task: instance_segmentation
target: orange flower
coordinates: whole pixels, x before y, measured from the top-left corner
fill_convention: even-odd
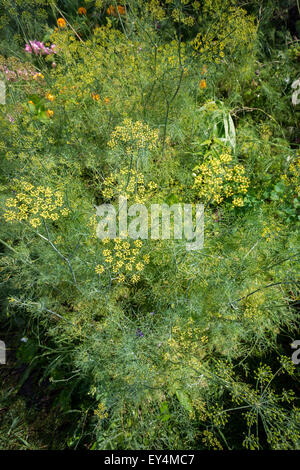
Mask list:
[[[64,28],[66,26],[66,22],[64,18],[58,18],[57,21],[58,26],[62,28]]]
[[[83,7],[79,7],[78,10],[78,14],[82,15],[86,15],[87,14],[87,10]]]
[[[113,5],[110,5],[107,10],[107,14],[113,16],[117,17],[119,12],[120,15],[124,15],[126,11],[124,6],[118,5],[116,9]]]
[[[107,104],[109,104],[110,100],[108,97],[105,97],[104,99],[104,103]]]
[[[124,6],[122,6],[118,5],[118,11],[120,15],[124,15],[126,11]]]
[[[46,111],[46,113],[50,119],[54,114],[54,111],[49,109]]]
[[[206,88],[206,80],[204,79],[203,78],[200,82],[200,88],[202,89]]]
[[[95,93],[92,93],[92,96],[93,100],[98,101],[99,101],[100,97],[100,95]]]
[[[116,16],[116,8],[112,5],[110,5],[107,9],[107,14],[109,15]]]
[[[52,102],[55,100],[55,96],[49,93],[46,94],[46,99],[47,99]]]

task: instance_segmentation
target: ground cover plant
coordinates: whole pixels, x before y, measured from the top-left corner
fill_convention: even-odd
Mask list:
[[[299,355],[290,345],[299,338],[299,184],[300,22],[299,1],[271,0],[142,0],[115,1],[95,0],[0,0],[0,99],[0,216],[1,288],[0,339],[6,346],[6,364],[0,364],[0,449],[133,449],[299,450]],[[204,204],[204,246],[200,249],[187,251],[185,239],[126,238],[124,233],[101,239],[97,234],[99,205],[109,204],[117,210],[120,196],[149,210],[153,204]],[[171,219],[171,233],[175,224],[175,217]]]

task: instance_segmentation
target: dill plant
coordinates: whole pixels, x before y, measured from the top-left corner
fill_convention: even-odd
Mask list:
[[[1,261],[4,310],[1,315],[34,346],[19,350],[25,361],[41,371],[41,380],[47,380],[61,410],[78,414],[68,440],[71,448],[116,449],[264,449],[299,449],[298,414],[294,392],[298,374],[286,354],[282,336],[289,341],[298,330],[299,262],[297,213],[299,186],[298,155],[285,124],[297,129],[288,94],[281,91],[283,69],[289,64],[291,76],[296,74],[295,64],[284,54],[265,64],[257,40],[256,1],[248,11],[232,0],[221,2],[180,0],[136,2],[89,2],[81,12],[70,2],[44,2],[47,14],[40,12],[30,30],[32,2],[26,2],[27,13],[20,18],[14,47],[23,46],[36,35],[57,47],[54,67],[49,57],[27,58],[24,66],[35,79],[8,82],[6,107],[1,110],[1,247],[3,254]],[[95,206],[106,201],[116,205],[120,193],[127,196],[131,202],[143,202],[147,207],[154,202],[201,202],[205,204],[205,248],[188,253],[182,240],[140,241],[98,240]],[[1,35],[14,23],[5,16]],[[19,4],[6,13],[13,15],[21,8]],[[282,386],[285,372],[289,387]]]

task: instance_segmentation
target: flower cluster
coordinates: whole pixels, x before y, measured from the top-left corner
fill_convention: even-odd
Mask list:
[[[107,8],[107,13],[108,15],[117,17],[119,13],[119,15],[124,15],[126,12],[125,7],[120,5],[117,6],[117,9],[115,6],[111,5]]]
[[[239,46],[247,47],[251,48],[252,43],[256,33],[256,27],[254,17],[247,15],[247,11],[243,8],[231,5],[231,0],[222,0],[222,3],[219,4],[222,12],[216,22],[211,23],[209,27],[205,30],[201,30],[191,42],[195,56],[202,56],[209,61],[213,61],[218,64],[222,61],[225,56],[225,49],[232,53]],[[201,18],[209,19],[217,11],[218,7],[215,0],[204,0]]]
[[[221,444],[217,438],[214,434],[214,433],[208,430],[204,430],[202,434],[202,439],[203,445],[204,443],[206,447],[213,450],[223,450],[223,448]]]
[[[180,23],[180,22],[185,25],[191,27],[195,24],[195,19],[193,16],[189,15],[184,15],[182,11],[178,8],[174,8],[172,11],[171,15],[174,21],[178,23]]]
[[[277,238],[282,229],[282,226],[278,223],[268,223],[264,222],[264,226],[263,230],[261,234],[262,238],[264,238],[267,242],[271,242],[273,240]]]
[[[116,127],[112,133],[111,138],[107,145],[111,148],[114,148],[118,146],[124,146],[127,154],[133,153],[136,151],[148,149],[151,150],[157,146],[158,142],[159,133],[157,129],[152,129],[146,124],[139,121],[134,122],[130,119],[126,118],[121,125]]]
[[[4,73],[5,79],[8,81],[15,81],[19,79],[27,80],[31,78],[32,77],[34,73],[33,71],[29,71],[24,68],[21,69],[21,68],[15,71],[10,69],[5,65],[0,65],[0,71]]]
[[[207,100],[204,104],[202,108],[203,112],[208,114],[218,110],[218,107],[215,101],[211,100]]]
[[[190,317],[187,323],[183,329],[181,325],[177,324],[172,328],[172,337],[168,339],[167,343],[169,347],[169,351],[165,355],[165,359],[170,359],[174,362],[180,362],[185,361],[185,358],[189,358],[188,363],[192,367],[199,367],[200,363],[199,358],[203,356],[202,348],[208,342],[208,338],[200,329],[195,326],[195,321]]]
[[[200,32],[193,41],[192,45],[195,51],[195,55],[202,55],[208,60],[213,60],[218,64],[224,56],[224,43],[221,41],[216,41],[215,36],[213,32],[208,31],[208,32],[201,34]]]
[[[121,283],[128,281],[132,283],[137,283],[140,279],[140,274],[144,269],[146,264],[150,263],[150,256],[146,254],[142,256],[141,251],[144,243],[140,240],[133,241],[129,239],[123,239],[118,237],[112,240],[106,239],[102,239],[102,243],[106,246],[102,250],[103,264],[98,264],[95,268],[96,273],[100,275],[106,272],[114,279]]]
[[[159,55],[157,66],[157,72],[163,81],[166,72],[166,68],[171,72],[172,70],[182,66],[184,67],[184,73],[186,74],[190,65],[188,57],[186,44],[183,42],[181,45],[181,59],[179,63],[178,48],[178,44],[176,40],[174,40],[162,45],[158,46],[158,57]]]
[[[35,187],[30,183],[23,181],[19,183],[20,191],[14,197],[6,199],[6,212],[4,213],[4,217],[7,222],[17,221],[20,222],[28,222],[31,226],[35,228],[41,225],[42,221],[48,219],[54,221],[58,220],[61,216],[65,216],[69,214],[69,209],[64,207],[63,194],[59,191],[55,191],[48,187],[41,186]]]
[[[151,195],[157,188],[157,184],[152,181],[145,183],[143,174],[133,169],[120,169],[119,174],[113,173],[103,181],[102,197],[107,200],[119,197],[121,194],[129,200],[133,199],[135,203],[145,203],[147,196]]]
[[[264,292],[260,291],[260,292],[255,293],[255,295],[247,297],[242,302],[243,312],[244,318],[248,319],[248,320],[256,322],[257,326],[265,320],[266,318],[264,310],[265,310],[265,306],[266,301]]]
[[[100,99],[100,95],[96,93],[93,92],[92,95],[92,99],[95,101],[99,101]]]
[[[4,76],[4,78],[8,81],[27,80],[31,79],[35,73],[34,69],[30,63],[23,63],[19,60],[13,57],[9,58],[5,58],[0,55],[0,71]]]
[[[100,95],[99,94],[99,93],[92,92],[91,96],[93,100],[99,102],[101,99]],[[103,100],[103,101],[106,105],[110,103],[110,99],[108,97],[104,97]]]
[[[43,42],[42,42],[35,40],[31,41],[31,39],[25,46],[25,52],[32,53],[36,55],[45,55],[56,54],[57,52],[55,43],[50,46],[52,47],[46,47]]]
[[[145,8],[148,14],[150,14],[156,20],[160,21],[164,19],[166,15],[165,9],[162,7],[159,1],[160,0],[150,0],[149,2],[145,3]]]
[[[193,187],[197,190],[198,194],[201,198],[205,198],[209,200],[213,203],[219,204],[226,198],[232,197],[232,202],[233,206],[243,206],[244,203],[242,195],[246,194],[250,183],[248,178],[245,175],[245,169],[241,164],[232,165],[232,156],[228,153],[223,153],[217,156],[209,155],[204,162],[193,169],[194,183]]]
[[[292,186],[294,193],[295,197],[299,195],[300,193],[300,182],[299,184],[300,178],[300,156],[298,156],[295,162],[291,163],[289,166],[287,174],[283,175],[282,176],[281,178],[285,185],[288,186]],[[299,153],[298,155],[300,155],[300,151]]]
[[[194,395],[192,387],[196,385],[197,389],[207,387],[207,382],[200,372],[206,352],[206,345],[208,342],[208,336],[201,329],[196,326],[196,322],[192,317],[183,322],[182,319],[178,319],[170,332],[170,336],[167,340],[162,350],[162,358],[165,365],[165,370],[168,377],[172,376],[174,382],[169,384],[174,390],[174,384],[180,389],[182,385],[190,387],[191,398],[199,395]],[[157,385],[163,385],[167,379],[165,374],[161,374],[157,379]],[[189,416],[193,416],[194,412],[191,408]],[[190,408],[194,407],[191,401]]]
[[[53,117],[54,113],[54,111],[50,109],[49,108],[46,112],[46,113],[49,118]]]
[[[104,419],[108,417],[108,413],[107,413],[105,404],[101,402],[100,402],[96,410],[94,410],[94,415],[98,417],[100,420]]]

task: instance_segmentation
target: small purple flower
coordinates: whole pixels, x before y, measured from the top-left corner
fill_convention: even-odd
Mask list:
[[[138,327],[136,331],[136,336],[139,337],[143,337],[144,335],[140,329]]]
[[[153,315],[156,313],[152,311],[153,312],[148,313],[153,316]]]

